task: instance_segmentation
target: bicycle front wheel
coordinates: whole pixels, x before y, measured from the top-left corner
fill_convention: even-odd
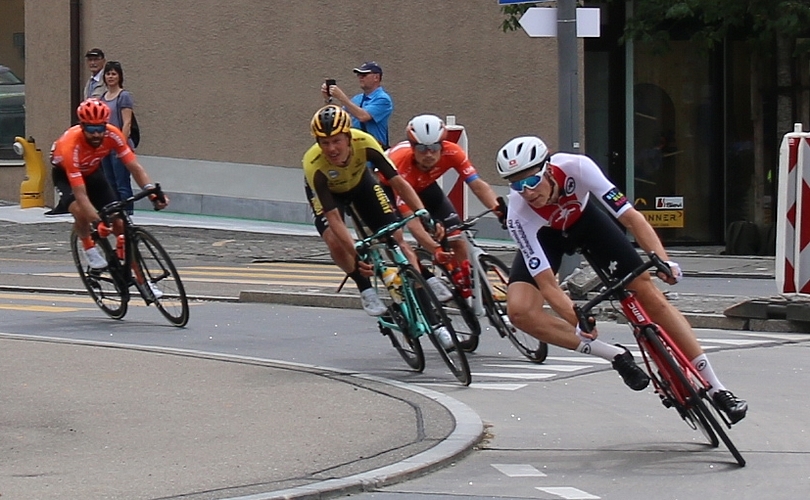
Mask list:
[[[72,256],[82,282],[96,304],[105,314],[114,319],[122,319],[127,313],[129,297],[129,291],[122,278],[112,273],[119,268],[117,261],[113,262],[114,256],[107,255],[108,267],[100,270],[90,268],[83,248],[76,232],[72,231],[70,239],[70,244]]]
[[[496,329],[501,337],[507,337],[518,351],[529,360],[535,363],[543,363],[546,359],[548,352],[548,345],[525,332],[513,326],[508,317],[506,295],[509,279],[509,269],[501,260],[494,256],[486,254],[479,257],[479,263],[484,275],[481,278],[480,292],[482,296],[485,309],[490,322]]]
[[[132,233],[133,241],[131,247],[134,251],[133,260],[141,270],[143,278],[153,286],[143,286],[144,299],[148,302],[153,301],[158,310],[167,318],[172,325],[180,327],[185,326],[189,319],[189,306],[184,286],[176,269],[168,254],[154,236],[143,228],[135,228]],[[159,297],[151,293],[151,288],[161,291]],[[136,280],[140,279],[136,275]]]
[[[726,446],[740,466],[745,466],[746,462],[717,419],[709,410],[704,399],[709,400],[705,389],[696,387],[691,377],[685,373],[683,369],[673,357],[655,330],[651,328],[644,328],[643,333],[650,346],[655,352],[654,360],[659,360],[668,368],[663,371],[674,374],[675,379],[668,382],[681,384],[688,398],[684,401],[678,401],[695,414],[700,422],[710,424],[710,433],[712,429]],[[706,430],[702,429],[705,435]]]
[[[460,345],[452,324],[444,310],[443,305],[436,297],[424,278],[413,266],[406,266],[400,270],[406,300],[409,307],[413,307],[416,312],[417,321],[422,322],[429,335],[431,341],[452,373],[463,385],[468,386],[471,382],[471,375],[469,365],[465,354]],[[451,343],[445,346],[438,337],[440,327],[446,331]]]
[[[478,318],[467,300],[459,293],[458,289],[454,284],[447,269],[443,266],[434,263],[432,254],[423,248],[417,248],[417,254],[420,264],[431,272],[434,276],[438,277],[453,294],[453,298],[444,303],[444,309],[453,326],[462,348],[466,352],[473,352],[478,348],[481,326]]]
[[[414,336],[410,333],[408,321],[404,316],[399,304],[393,302],[389,307],[387,314],[381,317],[378,321],[378,325],[382,334],[388,337],[393,346],[408,365],[410,367],[417,372],[423,372],[425,365],[424,353],[419,338]],[[385,322],[393,322],[397,327],[387,326]]]

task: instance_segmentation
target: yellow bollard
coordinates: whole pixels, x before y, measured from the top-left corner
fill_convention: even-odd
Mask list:
[[[18,136],[13,146],[16,153],[23,157],[26,170],[26,176],[21,184],[20,197],[20,208],[45,207],[44,192],[46,169],[41,150],[37,148],[33,136],[27,140]]]

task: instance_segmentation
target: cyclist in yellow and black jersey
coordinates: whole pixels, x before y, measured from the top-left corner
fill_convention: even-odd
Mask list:
[[[344,222],[345,210],[351,205],[365,224],[374,232],[398,219],[397,212],[374,175],[366,165],[369,161],[389,182],[391,186],[414,212],[425,207],[411,186],[397,174],[396,169],[384,155],[379,143],[369,134],[351,127],[351,117],[346,111],[336,105],[327,105],[316,112],[311,121],[311,130],[317,141],[307,152],[302,159],[306,183],[305,190],[315,217],[315,226],[327,245],[333,260],[358,285],[364,310],[372,316],[380,316],[387,311],[369,280],[373,270],[369,264],[361,262],[354,246],[355,241]],[[418,268],[418,261],[412,248],[404,241],[401,229],[394,236],[411,262]],[[423,222],[429,229],[435,226],[427,215]]]

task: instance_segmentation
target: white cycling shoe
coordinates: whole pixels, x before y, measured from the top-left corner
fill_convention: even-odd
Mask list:
[[[387,311],[387,307],[383,303],[377,294],[376,290],[373,288],[369,288],[360,293],[362,306],[365,312],[371,316],[378,317],[382,315]]]
[[[84,250],[88,263],[91,268],[96,270],[100,270],[106,268],[108,264],[105,258],[98,249],[98,248],[94,246]]]
[[[454,349],[455,347],[452,337],[450,333],[446,327],[442,326],[435,330],[434,334],[439,341],[440,345],[447,351]]]
[[[439,277],[433,276],[426,281],[439,301],[445,302],[453,298],[453,294],[450,290]]]

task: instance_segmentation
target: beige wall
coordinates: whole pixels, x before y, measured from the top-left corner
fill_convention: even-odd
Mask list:
[[[274,2],[262,0],[189,0],[161,1],[84,0],[82,51],[99,45],[110,60],[122,61],[127,87],[134,96],[143,139],[139,153],[157,156],[296,167],[311,141],[307,126],[312,113],[322,104],[318,87],[329,76],[350,93],[355,93],[358,84],[350,69],[364,60],[375,59],[385,70],[383,83],[396,102],[391,124],[392,141],[403,138],[402,131],[409,118],[418,113],[455,114],[459,123],[468,127],[471,157],[488,180],[495,180],[493,165],[497,148],[516,134],[539,133],[554,147],[557,139],[556,40],[529,38],[522,32],[502,33],[500,9],[493,0],[328,1]],[[58,0],[26,0],[29,131],[41,144],[50,143],[69,123],[69,3]]]

